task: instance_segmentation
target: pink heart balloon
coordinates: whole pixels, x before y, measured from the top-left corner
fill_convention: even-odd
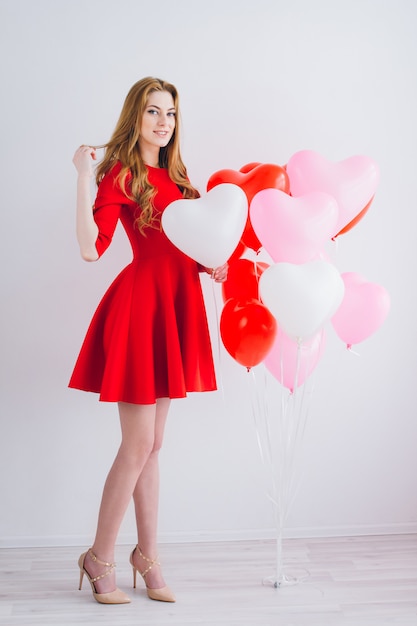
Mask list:
[[[250,206],[250,216],[252,225],[257,236],[268,253],[275,262],[304,263],[314,259],[319,253],[324,245],[331,237],[334,232],[338,218],[338,206],[336,200],[331,196],[323,192],[314,192],[295,198],[277,189],[266,189],[257,193],[252,200]]]
[[[312,337],[322,326],[326,321],[332,317],[342,302],[344,290],[344,284],[336,267],[326,261],[316,260],[305,264],[297,265],[286,263],[278,263],[267,268],[262,274],[259,281],[260,294],[263,302],[274,316],[282,330],[290,337],[300,342]]]
[[[374,333],[382,325],[388,314],[390,307],[390,297],[384,286],[369,282],[359,274],[352,272],[341,274],[345,287],[345,293],[341,304],[331,321],[337,335],[349,347],[366,339]]]
[[[227,182],[216,186],[205,195],[197,199],[181,199],[173,202],[167,206],[162,216],[162,227],[167,236],[180,250],[205,267],[214,268],[226,263],[236,248],[242,235],[246,223],[248,212],[248,202],[245,192],[238,186]]]
[[[286,168],[290,181],[290,191],[292,196],[299,196],[316,191],[321,191],[329,194],[335,198],[339,207],[339,217],[332,237],[336,235],[359,214],[370,201],[375,193],[379,180],[379,168],[373,160],[366,156],[360,155],[351,157],[339,162],[330,162],[314,151],[305,150],[295,153],[289,160]]]
[[[311,374],[317,365],[324,351],[325,343],[325,332],[323,328],[310,339],[300,344],[288,337],[279,327],[274,343],[263,361],[266,367],[271,373],[281,384],[292,392],[304,383]]]

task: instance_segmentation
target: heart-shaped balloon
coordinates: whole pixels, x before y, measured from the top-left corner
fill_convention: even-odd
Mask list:
[[[231,298],[225,303],[220,320],[220,334],[225,348],[236,361],[249,369],[262,362],[272,345],[276,334],[277,326],[274,316],[262,303],[255,299],[241,300]]]
[[[311,338],[300,345],[295,341],[287,336],[279,327],[273,344],[266,356],[263,362],[266,367],[271,373],[281,384],[292,392],[304,383],[311,374],[317,365],[324,351],[325,343],[325,331],[323,328]]]
[[[239,171],[243,173],[246,173],[258,166],[262,164],[259,162],[251,162],[242,166]]]
[[[335,266],[323,260],[316,260],[300,265],[285,263],[278,263],[269,267],[262,273],[259,283],[261,299],[275,317],[279,325],[288,336],[300,342],[312,337],[334,314],[342,302],[344,291],[344,282]]]
[[[174,245],[190,257],[205,267],[214,268],[222,265],[229,259],[239,242],[246,223],[248,212],[248,204],[246,196],[239,186],[232,184],[220,184],[204,196],[197,199],[179,199],[167,206],[162,216],[162,226],[165,233]]]
[[[332,318],[332,324],[338,336],[349,347],[366,339],[374,333],[382,325],[388,314],[390,307],[390,298],[386,289],[382,286],[368,281],[359,274],[352,272],[341,274],[345,287],[344,297],[340,306]]]
[[[314,192],[295,198],[277,189],[266,189],[256,194],[250,205],[250,218],[255,232],[263,246],[275,262],[304,263],[316,258],[323,246],[331,237],[338,219],[338,206],[336,200],[331,196],[323,192]]]
[[[230,183],[238,185],[245,193],[247,197],[249,205],[255,194],[264,189],[271,188],[279,189],[285,192],[289,192],[289,179],[285,169],[276,164],[258,163],[244,165],[241,171],[227,169],[221,170],[212,174],[207,183],[207,191],[222,183]],[[249,214],[242,238],[243,244],[257,252],[262,247],[261,243],[254,233]]]
[[[265,263],[250,260],[245,258],[242,258],[229,263],[227,279],[222,285],[222,294],[224,303],[231,298],[240,300],[259,299],[259,278],[262,273],[269,265]]]
[[[352,220],[345,226],[335,235],[331,238],[334,239],[342,234],[344,234],[353,228],[365,215],[368,211],[372,203],[374,197],[373,195],[371,199],[364,208],[358,213],[356,217]]]
[[[221,170],[212,174],[208,181],[207,186],[207,191],[222,183],[231,183],[239,186],[245,192],[249,204],[256,193],[264,189],[270,188],[279,189],[285,192],[289,192],[289,179],[285,169],[279,165],[273,164],[261,163],[259,164],[249,164],[244,167],[251,167],[250,171],[238,171],[230,169]]]
[[[339,162],[330,162],[318,153],[308,150],[295,153],[289,160],[286,168],[290,181],[290,191],[292,196],[300,196],[315,191],[321,191],[332,195],[337,201],[339,208],[339,216],[333,236],[335,236],[358,215],[370,201],[375,193],[379,180],[379,168],[373,160],[366,156],[360,155],[351,157]]]

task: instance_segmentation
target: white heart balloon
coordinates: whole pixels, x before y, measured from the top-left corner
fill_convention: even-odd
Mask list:
[[[248,202],[245,192],[238,186],[230,183],[218,184],[205,195],[195,200],[185,199],[176,200],[167,206],[162,216],[162,226],[165,233],[174,245],[190,257],[205,267],[212,268],[220,266],[228,260],[236,248],[244,230],[248,214]]]
[[[273,314],[284,333],[298,341],[302,341],[311,337],[331,318],[341,304],[344,293],[344,282],[335,266],[323,260],[317,260],[300,265],[296,265],[288,263],[278,263],[267,268],[260,277],[259,285],[262,301]]]

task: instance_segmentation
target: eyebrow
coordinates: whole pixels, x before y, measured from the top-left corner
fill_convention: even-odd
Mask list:
[[[147,108],[153,107],[151,108],[157,108],[155,109],[161,110],[161,108],[159,106],[151,104],[149,104],[148,103]],[[175,107],[170,107],[172,108],[166,109],[169,111],[175,111]]]

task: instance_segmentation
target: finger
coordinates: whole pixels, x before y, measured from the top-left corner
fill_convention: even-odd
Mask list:
[[[96,148],[93,146],[83,144],[77,149],[82,152],[94,153],[96,152]]]
[[[224,281],[227,277],[228,271],[228,265],[227,263],[223,265],[212,269],[211,276],[213,278],[216,280]]]
[[[216,282],[224,282],[226,279],[227,274],[223,271],[216,270],[214,273],[213,278],[214,278]]]

